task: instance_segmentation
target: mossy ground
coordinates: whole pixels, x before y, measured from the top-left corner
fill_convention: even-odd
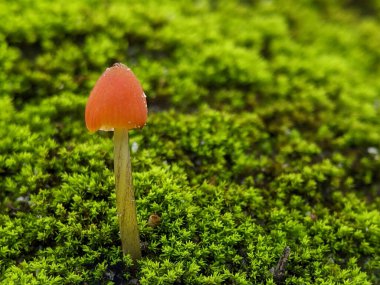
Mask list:
[[[380,20],[380,4],[378,0],[354,1],[299,0],[285,1],[102,1],[98,0],[58,1],[2,0],[0,4],[0,209],[0,280],[2,284],[260,284],[380,284],[380,278]],[[130,258],[122,256],[116,215],[113,170],[112,133],[89,134],[85,128],[83,115],[87,96],[98,76],[114,62],[122,62],[130,66],[141,81],[148,96],[150,112],[147,126],[130,134],[139,223],[144,257],[133,266]],[[286,245],[291,251],[283,280],[275,279],[271,271],[277,264]],[[148,218],[153,212],[161,216],[161,223],[155,228],[148,226]]]

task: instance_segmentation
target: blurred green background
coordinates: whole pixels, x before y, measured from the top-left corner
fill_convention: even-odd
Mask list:
[[[88,0],[72,1],[22,0],[10,1],[0,0],[0,280],[4,284],[380,284],[380,157],[380,1],[274,0],[122,1]],[[140,80],[148,97],[149,117],[147,127],[131,132],[132,163],[143,252],[143,258],[135,264],[121,253],[116,215],[113,172],[112,133],[98,132],[90,135],[84,125],[84,108],[89,93],[99,75],[116,61],[129,65]],[[286,245],[292,250],[285,271],[278,271],[276,267]],[[147,224],[150,214],[159,214],[162,223],[153,229]]]

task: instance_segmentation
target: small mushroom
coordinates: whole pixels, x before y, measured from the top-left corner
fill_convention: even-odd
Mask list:
[[[160,224],[161,220],[160,216],[156,214],[151,214],[148,219],[147,225],[153,228],[157,227]]]
[[[147,118],[147,108],[146,97],[138,79],[128,67],[120,63],[116,63],[105,71],[97,81],[89,97],[86,105],[85,116],[86,125],[89,131],[94,132],[98,130],[109,131],[114,131],[114,164],[116,191],[116,202],[123,254],[130,254],[133,260],[141,258],[141,252],[133,185],[132,181],[130,155],[128,136],[128,130],[135,128],[141,128],[145,125]]]

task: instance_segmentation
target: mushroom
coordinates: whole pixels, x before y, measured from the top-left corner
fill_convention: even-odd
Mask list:
[[[131,171],[130,153],[128,139],[128,130],[135,128],[140,128],[145,125],[147,118],[147,108],[146,97],[138,79],[128,67],[120,63],[116,63],[105,71],[97,81],[91,92],[86,105],[85,116],[86,126],[90,132],[94,132],[98,130],[109,131],[114,131],[114,164],[116,191],[116,202],[122,247],[123,254],[130,254],[133,260],[139,259],[141,255],[140,241],[137,222],[136,207]]]

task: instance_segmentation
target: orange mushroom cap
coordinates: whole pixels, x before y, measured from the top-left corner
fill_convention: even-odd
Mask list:
[[[120,63],[116,63],[105,71],[97,81],[91,92],[86,105],[85,116],[86,127],[92,132],[99,130],[104,130],[109,131],[118,128],[130,129],[143,127],[147,119],[147,106],[146,97],[139,81],[130,69],[126,66]]]

